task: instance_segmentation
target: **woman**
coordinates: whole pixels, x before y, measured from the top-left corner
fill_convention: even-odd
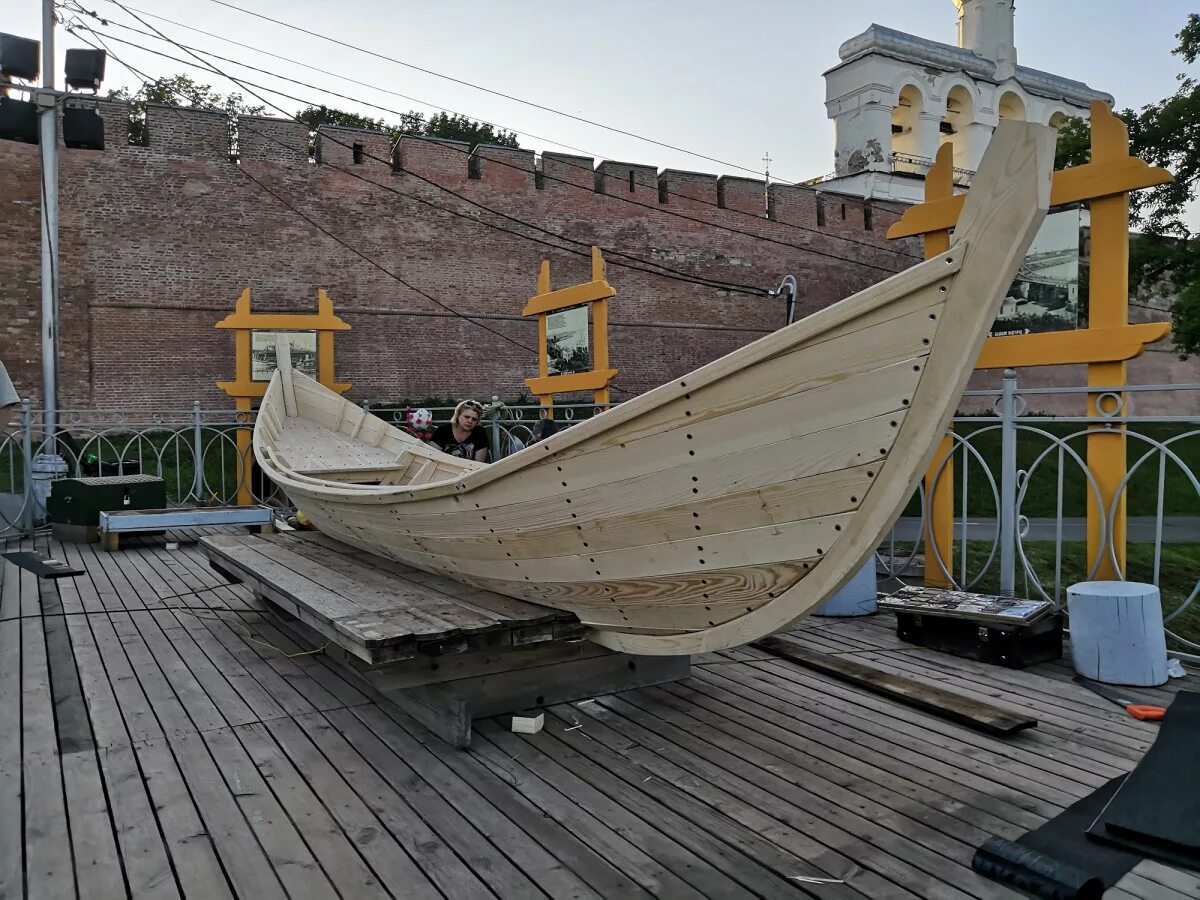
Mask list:
[[[429,443],[452,456],[464,459],[471,459],[481,462],[488,462],[489,444],[486,432],[479,424],[482,411],[482,405],[473,400],[464,400],[457,405],[449,423],[440,425],[434,431]]]

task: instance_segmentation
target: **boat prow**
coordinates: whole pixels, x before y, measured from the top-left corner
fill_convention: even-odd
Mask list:
[[[1047,209],[1056,132],[1050,127],[1005,121],[997,129],[964,205],[950,250],[662,386],[490,466],[451,458],[283,365],[271,380],[256,423],[254,445],[261,467],[323,532],[380,555],[481,588],[575,612],[604,647],[639,654],[686,654],[737,646],[780,629],[829,598],[864,564],[915,488],[944,432],[992,322]]]

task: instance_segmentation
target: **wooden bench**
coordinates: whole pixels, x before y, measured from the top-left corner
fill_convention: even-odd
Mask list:
[[[465,748],[471,740],[471,720],[686,678],[690,671],[690,657],[636,657],[610,651],[586,641],[587,629],[572,613],[495,594],[365,553],[316,532],[290,532],[267,536],[220,535],[202,538],[201,545],[213,568],[232,580],[244,583],[357,680],[367,684],[450,743]]]
[[[226,525],[243,526],[268,533],[274,530],[274,510],[264,506],[245,507],[220,507],[123,510],[99,513],[99,531],[103,547],[107,551],[116,551],[119,547],[119,536],[123,533],[135,533],[158,532],[207,526]]]

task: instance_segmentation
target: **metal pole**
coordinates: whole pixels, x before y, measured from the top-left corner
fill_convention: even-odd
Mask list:
[[[193,414],[193,449],[195,462],[193,488],[196,504],[202,504],[204,499],[202,494],[204,481],[202,459],[202,421],[200,401],[194,401]]]
[[[42,187],[41,272],[42,357],[44,424],[45,434],[50,439],[49,454],[56,454],[56,443],[58,404],[57,367],[58,357],[58,179],[57,104],[55,94],[55,50],[54,37],[55,17],[53,0],[43,0],[42,77],[43,90],[39,95],[39,116]]]
[[[24,479],[23,502],[23,522],[25,531],[32,537],[35,525],[34,499],[32,473],[32,412],[30,400],[26,399],[21,401],[21,411],[23,440],[22,444]]]
[[[1011,597],[1015,591],[1015,563],[1017,468],[1016,439],[1016,410],[1017,376],[1013,369],[1005,369],[1002,381],[1001,410],[1002,448],[999,523],[1000,555],[1000,570],[999,579],[1001,595]]]
[[[490,434],[490,462],[498,462],[501,457],[500,450],[500,428],[499,424],[501,416],[501,411],[498,396],[493,396],[492,399],[493,408],[489,411],[488,417],[491,427],[488,429]]]

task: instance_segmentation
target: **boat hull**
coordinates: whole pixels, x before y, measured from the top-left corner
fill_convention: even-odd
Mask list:
[[[1053,140],[1036,125],[998,130],[991,160],[982,165],[951,250],[691,373],[488,467],[448,459],[295,372],[275,374],[254,434],[259,463],[321,531],[377,554],[481,588],[572,611],[593,628],[593,639],[616,650],[651,654],[690,653],[739,645],[777,630],[823,602],[861,567],[916,486],[951,415],[982,341],[1047,205]]]

